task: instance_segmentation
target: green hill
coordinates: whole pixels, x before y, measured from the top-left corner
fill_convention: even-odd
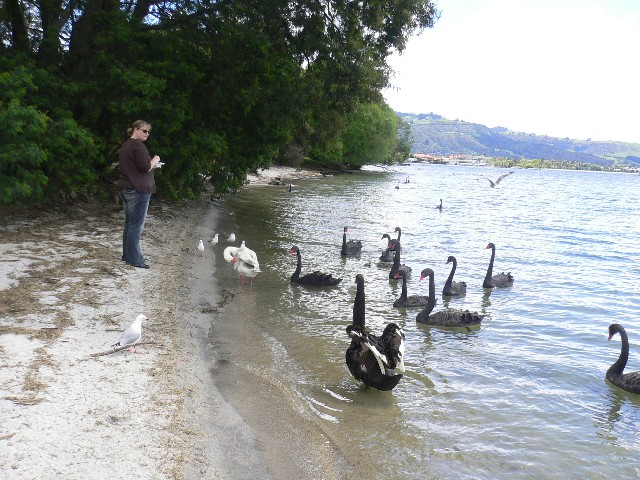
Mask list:
[[[558,138],[513,131],[503,127],[490,128],[483,125],[459,120],[449,120],[435,114],[411,114],[397,112],[397,115],[411,126],[413,153],[420,153],[445,156],[458,154],[469,155],[480,155],[490,157],[503,157],[515,159],[536,159],[560,161],[573,161],[605,165],[625,164],[640,165],[640,144],[612,141],[573,140],[568,138]]]

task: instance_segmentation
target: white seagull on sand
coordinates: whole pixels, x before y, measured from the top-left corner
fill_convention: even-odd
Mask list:
[[[112,345],[112,349],[119,346],[133,346],[135,352],[135,345],[141,340],[142,328],[142,321],[149,319],[143,314],[139,314],[136,318],[132,325],[124,331],[121,335],[120,340],[116,344]]]
[[[199,252],[199,256],[203,256],[204,252],[204,245],[202,240],[199,240],[199,245],[198,243],[197,251]]]
[[[217,244],[219,240],[219,236],[217,232],[209,242],[210,244],[211,242],[212,247],[215,247]]]
[[[236,238],[235,233],[232,233],[228,236],[227,241],[230,242],[235,242],[236,240]]]

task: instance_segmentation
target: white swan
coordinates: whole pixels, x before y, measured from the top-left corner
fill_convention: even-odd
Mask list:
[[[254,277],[261,272],[258,261],[257,254],[246,246],[245,241],[242,242],[240,247],[226,247],[223,252],[224,260],[234,264],[234,269],[240,274],[240,283],[243,284],[243,278],[246,276],[250,278],[250,284],[252,285]]]

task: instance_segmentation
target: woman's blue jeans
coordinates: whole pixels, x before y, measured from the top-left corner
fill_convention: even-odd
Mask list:
[[[151,194],[138,193],[135,189],[122,189],[119,194],[124,204],[125,218],[123,237],[123,251],[122,260],[133,265],[140,265],[146,263],[140,248],[140,239],[143,231],[151,196]]]

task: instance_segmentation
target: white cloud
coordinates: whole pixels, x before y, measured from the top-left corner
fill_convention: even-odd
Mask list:
[[[419,113],[435,113],[492,127],[498,125],[525,132],[580,139],[633,141],[640,144],[640,97],[638,85],[640,64],[637,60],[637,48],[640,44],[640,1],[632,0],[536,0],[447,0],[439,3],[442,15],[433,28],[411,39],[403,55],[395,55],[389,60],[397,75],[391,80],[394,87],[385,92],[386,100],[395,111]]]

